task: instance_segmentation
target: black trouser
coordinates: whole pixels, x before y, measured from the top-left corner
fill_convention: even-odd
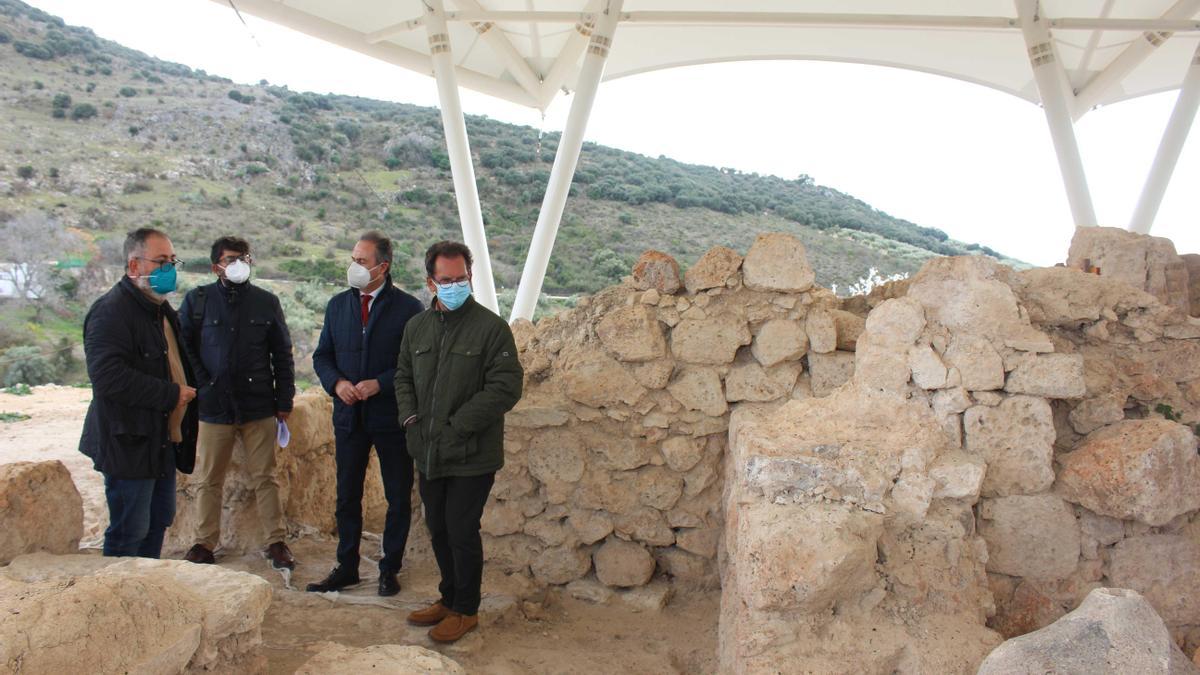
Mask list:
[[[482,475],[467,477],[450,477],[428,480],[423,475],[419,475],[419,489],[432,542],[432,547],[441,575],[439,589],[442,605],[465,616],[477,614],[481,598],[483,555],[480,527],[481,516],[495,477],[494,472]]]
[[[400,570],[411,524],[411,496],[413,481],[413,463],[406,449],[403,432],[372,432],[359,429],[354,431],[335,430],[336,453],[337,493],[336,519],[339,539],[337,551],[338,563],[357,570],[359,562],[359,548],[362,531],[362,502],[364,483],[372,445],[376,448],[385,495],[388,503],[383,536],[383,556],[378,564],[382,573],[394,573]]]

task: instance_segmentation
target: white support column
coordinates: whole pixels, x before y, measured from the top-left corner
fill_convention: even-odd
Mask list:
[[[1185,142],[1200,105],[1200,46],[1198,46],[1184,80],[1171,116],[1168,122],[1142,193],[1135,209],[1128,230],[1144,234],[1149,232],[1165,194]]]
[[[498,314],[498,304],[473,165],[458,88],[442,0],[427,0],[427,28],[433,69],[438,89],[440,107],[458,210],[465,244],[471,249],[473,256],[472,277],[476,300]]]
[[[586,127],[611,46],[623,0],[610,0],[607,9],[597,16],[596,26],[592,32],[564,130],[560,138],[543,202],[534,232],[510,319],[532,319],[542,287],[547,266],[581,150]]]
[[[1050,35],[1048,18],[1039,14],[1039,3],[1035,0],[1016,0],[1017,9],[1034,76],[1048,124],[1074,221],[1077,227],[1097,225],[1097,220],[1087,184],[1083,165],[1071,118],[1072,105],[1067,95],[1070,90],[1062,64],[1059,60]]]

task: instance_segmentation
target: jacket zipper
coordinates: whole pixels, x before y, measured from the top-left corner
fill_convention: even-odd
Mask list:
[[[439,311],[438,316],[441,323],[441,334],[438,351],[436,357],[435,369],[432,386],[433,390],[431,400],[429,431],[429,435],[427,441],[427,455],[426,472],[428,476],[432,461],[432,443],[431,443],[436,415],[437,388],[441,362],[442,352],[447,334],[444,314]]]

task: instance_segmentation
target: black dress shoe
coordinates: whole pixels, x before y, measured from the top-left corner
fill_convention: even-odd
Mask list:
[[[381,570],[379,575],[378,588],[378,595],[384,597],[393,596],[399,593],[401,589],[399,581],[396,573]]]
[[[357,570],[352,570],[338,564],[329,574],[326,578],[319,582],[315,583],[311,583],[306,586],[307,592],[329,592],[338,591],[351,586],[358,584],[360,580]]]
[[[215,564],[215,558],[211,550],[201,544],[195,544],[185,555],[184,560],[194,563],[201,564]]]

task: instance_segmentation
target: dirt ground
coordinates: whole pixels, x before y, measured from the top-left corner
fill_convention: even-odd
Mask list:
[[[507,674],[527,673],[568,674],[597,673],[715,673],[719,591],[676,587],[665,609],[648,608],[617,596],[603,604],[577,599],[560,590],[543,592],[522,576],[508,576],[495,569],[486,569],[480,628],[453,646],[434,645],[426,635],[426,629],[406,625],[405,614],[436,599],[437,572],[425,537],[413,536],[400,577],[403,591],[391,599],[375,595],[375,569],[368,559],[361,564],[362,585],[339,594],[311,594],[301,591],[306,583],[321,579],[333,565],[335,541],[311,537],[289,542],[300,564],[290,581],[272,569],[259,555],[224,555],[218,550],[218,564],[266,578],[276,592],[261,631],[270,674],[290,674],[312,655],[311,646],[328,641],[362,647],[378,644],[413,644],[435,649],[460,662],[470,673]],[[98,548],[107,519],[102,478],[77,448],[81,424],[92,394],[87,389],[45,386],[26,397],[0,393],[0,412],[24,413],[32,419],[0,424],[0,463],[57,459],[67,466],[83,497],[85,517],[84,549]],[[369,534],[363,545],[364,554],[378,547],[378,538]]]

